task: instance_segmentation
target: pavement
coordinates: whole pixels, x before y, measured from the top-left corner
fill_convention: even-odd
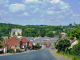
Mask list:
[[[35,50],[29,50],[19,53],[8,53],[0,54],[0,56],[5,56],[10,55],[19,54],[26,53],[34,51],[37,51]]]
[[[57,58],[57,60],[72,60],[68,58],[60,55],[56,53],[58,51],[55,49],[49,49],[49,50],[53,56]]]
[[[50,52],[48,48],[43,49],[39,50],[26,53],[25,51],[25,53],[17,54],[8,55],[4,56],[0,56],[0,60],[57,60]]]

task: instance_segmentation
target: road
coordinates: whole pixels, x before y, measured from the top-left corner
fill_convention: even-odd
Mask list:
[[[17,54],[5,56],[0,56],[0,60],[58,60],[50,53],[48,48],[46,48],[44,49],[35,51],[27,53]]]

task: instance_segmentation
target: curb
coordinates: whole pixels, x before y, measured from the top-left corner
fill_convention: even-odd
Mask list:
[[[37,50],[33,50],[31,51],[27,51],[19,53],[12,53],[0,54],[0,56],[6,56],[11,55],[20,54],[32,52]]]
[[[61,59],[55,55],[53,54],[51,49],[49,49],[50,52],[56,59],[61,60],[63,59]]]

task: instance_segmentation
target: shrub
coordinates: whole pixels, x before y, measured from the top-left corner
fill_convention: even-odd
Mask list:
[[[29,49],[33,47],[31,46],[28,47]]]
[[[75,44],[77,45],[74,45],[71,51],[72,54],[76,55],[80,55],[80,44]]]
[[[9,52],[7,53],[13,53],[13,50],[11,49],[6,50]]]
[[[68,48],[66,48],[65,51],[66,55],[68,52]]]
[[[16,49],[16,53],[20,53],[20,50],[18,49]]]
[[[0,44],[0,48],[3,48],[5,46],[1,45]]]
[[[35,50],[38,50],[38,48],[35,48]]]

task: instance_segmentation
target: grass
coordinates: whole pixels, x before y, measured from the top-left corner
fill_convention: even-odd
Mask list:
[[[60,53],[56,52],[58,54],[62,56],[65,56],[65,57],[69,58],[73,60],[80,60],[80,56],[71,55],[67,54],[64,53],[64,55],[63,54],[63,52],[58,52]]]

